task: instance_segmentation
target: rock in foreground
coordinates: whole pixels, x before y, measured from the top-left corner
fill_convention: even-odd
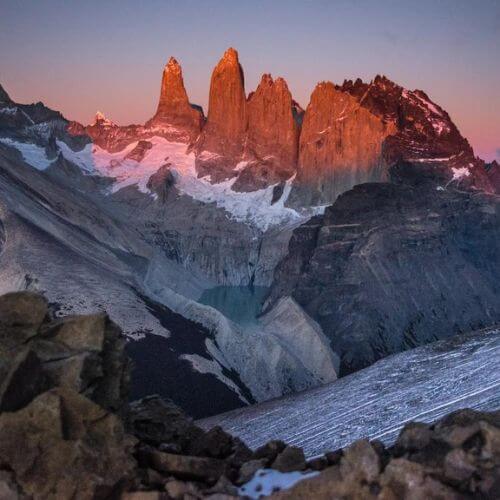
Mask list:
[[[125,403],[129,360],[124,356],[120,333],[104,315],[71,317],[54,320],[44,299],[32,293],[22,292],[0,297],[0,356],[2,379],[0,394],[0,499],[113,499],[142,500],[210,498],[214,499],[255,498],[271,493],[276,498],[372,498],[385,499],[408,498],[496,498],[500,493],[500,412],[484,413],[467,410],[457,411],[432,425],[411,423],[404,428],[394,446],[388,449],[381,442],[360,440],[345,448],[305,462],[303,450],[279,441],[272,441],[254,451],[218,427],[205,431],[199,428],[171,403],[154,396],[129,404]],[[276,491],[301,479],[306,478],[288,491]],[[271,482],[272,478],[280,480],[281,486]]]

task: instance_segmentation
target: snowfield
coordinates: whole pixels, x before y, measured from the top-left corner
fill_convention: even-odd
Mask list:
[[[105,176],[115,179],[108,193],[112,194],[128,186],[137,186],[138,191],[155,196],[147,187],[148,179],[163,166],[168,164],[176,180],[176,188],[182,193],[204,203],[214,203],[219,207],[224,209],[236,220],[250,224],[264,231],[273,226],[301,221],[305,217],[294,210],[284,206],[291,190],[293,177],[287,181],[282,197],[275,203],[271,204],[274,186],[251,192],[237,192],[231,189],[237,177],[220,183],[212,184],[208,177],[198,178],[195,167],[195,154],[186,152],[186,144],[170,142],[161,137],[155,136],[148,140],[153,146],[147,151],[141,162],[125,158],[137,145],[138,141],[132,142],[119,152],[111,153],[93,144],[88,144],[80,151],[74,151],[62,141],[57,141],[57,145],[65,158],[78,166],[85,174]],[[54,160],[48,159],[44,148],[34,144],[18,142],[7,138],[1,138],[0,141],[19,150],[26,162],[39,170],[45,170]],[[242,169],[244,165],[238,164],[235,169]]]
[[[202,420],[197,423],[207,430],[219,424],[227,431],[243,439],[253,449],[272,439],[281,439],[290,444],[302,447],[308,458],[344,447],[360,438],[379,439],[387,444],[392,444],[403,425],[410,421],[431,422],[457,409],[464,408],[492,411],[500,409],[500,329],[492,329],[459,336],[385,358],[365,369],[318,388]]]

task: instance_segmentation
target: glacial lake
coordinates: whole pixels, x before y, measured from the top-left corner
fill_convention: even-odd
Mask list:
[[[262,304],[267,294],[269,288],[256,286],[255,287],[239,286],[219,286],[211,289],[205,290],[199,300],[200,303],[213,307],[222,313],[228,318],[237,323],[243,325],[250,325],[256,323],[256,317],[260,313]]]

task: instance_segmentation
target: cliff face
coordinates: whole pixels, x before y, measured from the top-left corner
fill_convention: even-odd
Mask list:
[[[458,130],[447,113],[421,90],[408,91],[384,76],[377,75],[369,84],[360,80],[346,81],[341,85],[325,82],[317,84],[305,112],[293,99],[285,80],[265,74],[255,91],[246,96],[243,70],[236,50],[229,48],[213,70],[210,87],[208,116],[205,123],[202,112],[190,103],[183,83],[182,70],[175,59],[171,58],[164,70],[159,104],[155,116],[144,125],[117,126],[102,116],[86,128],[73,123],[69,126],[75,134],[87,133],[97,145],[115,153],[134,141],[147,140],[157,134],[170,141],[187,143],[195,155],[197,176],[209,179],[213,183],[231,180],[231,190],[239,192],[248,192],[276,186],[269,203],[274,203],[284,195],[285,181],[295,177],[291,191],[286,200],[287,206],[301,209],[333,203],[338,195],[363,182],[383,182],[389,178],[389,169],[396,164],[412,164],[417,172],[422,167],[432,167],[445,186],[450,183],[494,193],[499,187],[495,168],[489,169],[483,161],[475,157],[472,148]]]
[[[247,190],[265,187],[287,179],[295,173],[298,150],[299,125],[294,116],[292,97],[285,80],[281,78],[274,79],[268,74],[264,74],[255,92],[248,97],[247,106],[248,124],[245,147],[244,158],[248,162],[248,166],[244,168],[234,186],[235,189]]]
[[[194,108],[190,103],[184,85],[181,67],[175,58],[171,57],[164,69],[161,87],[161,92],[158,106],[156,114],[146,125],[164,128],[170,131],[171,135],[188,142],[194,141],[200,133],[203,122],[203,116],[200,110]]]
[[[393,122],[385,122],[365,108],[361,107],[355,98],[337,88],[330,82],[323,82],[318,85],[312,94],[310,102],[305,113],[300,137],[298,170],[296,184],[290,202],[299,206],[320,205],[330,202],[339,194],[360,183],[372,181],[380,181],[386,179],[385,165],[382,153],[383,142],[388,135],[396,131]]]
[[[229,172],[233,170],[242,155],[247,124],[246,100],[243,71],[240,65],[237,51],[230,47],[226,52],[215,68],[211,78],[207,121],[197,145],[198,154],[196,166],[201,176],[208,175],[215,181],[224,179],[230,176]]]
[[[294,231],[286,258],[278,265],[267,308],[272,307],[280,297],[290,296],[319,324],[330,339],[333,350],[341,356],[341,375],[360,369],[385,356],[432,340],[500,321],[499,278],[500,206],[498,198],[451,189],[436,189],[442,181],[434,179],[435,170],[423,167],[416,175],[413,165],[408,164],[393,173],[393,183],[377,183],[361,185],[339,196],[336,202],[321,216],[314,218]]]

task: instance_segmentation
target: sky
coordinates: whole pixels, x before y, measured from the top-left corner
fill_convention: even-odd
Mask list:
[[[142,123],[152,116],[157,105],[163,68],[170,56],[175,56],[182,65],[185,83],[191,102],[203,105],[206,112],[211,71],[229,45],[238,50],[245,75],[246,93],[255,89],[263,72],[285,77],[295,99],[305,108],[316,82],[327,80],[340,84],[345,78],[369,81],[381,73],[407,88],[425,90],[433,100],[446,109],[464,136],[469,139],[477,155],[487,160],[500,159],[500,0],[302,0],[232,1],[220,0],[0,0],[0,82],[14,100],[26,103],[40,101],[64,114],[67,118],[89,123],[98,109],[118,124]]]

